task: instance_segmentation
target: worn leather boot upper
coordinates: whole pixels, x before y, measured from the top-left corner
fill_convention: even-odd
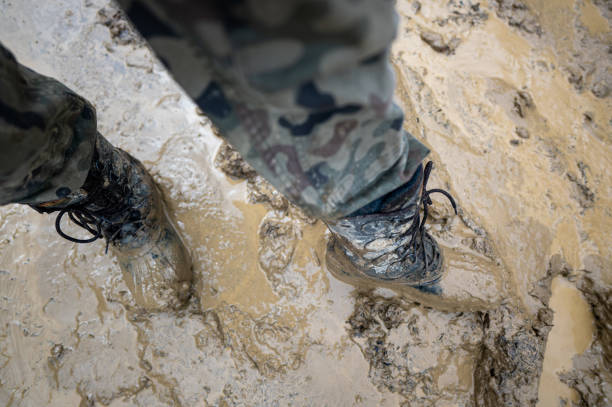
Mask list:
[[[56,228],[59,234],[71,241],[85,243],[104,237],[118,259],[126,281],[138,305],[149,310],[156,310],[179,307],[189,295],[192,274],[190,258],[179,235],[169,218],[159,190],[149,174],[139,161],[120,149],[114,147],[103,137],[98,135],[91,169],[81,191],[65,199],[34,206],[41,212],[59,212],[56,221]],[[77,239],[66,234],[61,227],[61,222],[66,213],[73,222],[89,231],[93,236],[88,239]]]
[[[327,223],[332,235],[328,247],[328,267],[337,273],[343,274],[372,281],[391,282],[402,285],[415,286],[424,286],[436,282],[442,275],[443,258],[440,250],[434,239],[423,229],[427,216],[427,206],[432,203],[428,195],[435,192],[446,194],[456,211],[454,200],[444,190],[426,190],[426,185],[432,166],[431,161],[424,169],[421,165],[403,192],[403,196],[399,200],[395,199],[393,205],[384,207],[378,213],[358,214]],[[421,205],[425,212],[421,221],[420,212]]]

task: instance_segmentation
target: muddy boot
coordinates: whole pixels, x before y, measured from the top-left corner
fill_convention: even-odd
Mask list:
[[[125,152],[112,146],[104,137],[98,135],[91,169],[81,190],[61,200],[39,204],[33,207],[40,212],[48,213],[59,211],[56,221],[57,232],[63,237],[76,243],[88,243],[104,237],[119,261],[126,282],[138,305],[148,310],[157,310],[180,307],[189,296],[192,276],[190,258],[180,237],[168,216],[158,187],[140,162]],[[62,218],[66,215],[75,223],[94,235],[88,239],[77,239],[66,234],[61,227]]]
[[[327,223],[332,235],[328,245],[327,256],[327,265],[329,270],[340,279],[355,285],[374,287],[400,288],[401,286],[416,287],[426,290],[441,278],[443,271],[443,256],[437,244],[431,235],[424,230],[424,225],[428,215],[428,206],[432,203],[429,195],[436,192],[444,194],[450,201],[456,213],[456,205],[452,197],[445,191],[437,189],[427,190],[426,186],[433,163],[429,162],[424,169],[420,166],[413,178],[402,188],[348,217]],[[424,214],[420,220],[420,209],[422,205]]]

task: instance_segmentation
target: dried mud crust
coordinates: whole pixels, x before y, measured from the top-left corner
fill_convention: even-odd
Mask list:
[[[243,160],[240,154],[228,144],[224,142],[220,147],[215,157],[215,166],[228,175],[237,179],[253,179],[257,174],[251,166]]]
[[[351,339],[360,347],[363,354],[370,364],[370,379],[380,389],[398,393],[404,397],[407,406],[440,405],[444,402],[459,406],[472,406],[472,376],[483,332],[478,315],[474,313],[445,313],[426,308],[414,303],[407,303],[385,298],[360,295],[356,298],[355,310],[348,320],[348,329]]]
[[[581,355],[575,357],[573,361],[573,370],[569,372],[565,372],[560,375],[560,379],[569,386],[575,390],[579,398],[578,402],[572,402],[571,405],[575,407],[607,407],[611,405],[612,385],[612,373],[610,370],[610,366],[605,360],[601,341],[598,340],[585,352]]]
[[[548,306],[552,278],[561,272],[556,262],[551,261],[547,275],[532,288],[531,295],[542,304],[535,319],[529,318],[519,309],[509,304],[502,304],[499,308],[487,312],[457,313],[441,312],[414,303],[363,294],[357,295],[354,313],[347,320],[350,338],[359,346],[370,365],[370,378],[377,387],[402,394],[407,406],[441,406],[445,405],[489,407],[510,406],[537,406],[539,380],[547,338],[552,322],[552,312]]]
[[[523,32],[531,34],[542,35],[542,29],[536,17],[532,13],[528,6],[523,2],[519,0],[496,0],[492,3],[498,16],[507,22],[511,26],[515,27]]]
[[[544,306],[538,314],[536,322],[524,317],[521,312],[503,304],[499,309],[483,315],[482,319],[484,334],[480,354],[474,374],[474,386],[475,405],[479,407],[510,406],[535,406],[538,399],[538,390],[539,378],[541,373],[547,336],[551,328],[552,316],[551,310]]]
[[[421,13],[422,4],[416,0],[405,14],[404,18],[418,20],[417,24],[420,38],[424,42],[437,52],[448,55],[453,55],[462,42],[461,33],[488,20],[488,12],[482,9],[480,3],[451,1],[447,3],[444,9],[440,10],[438,15],[430,21],[426,21],[416,17]]]

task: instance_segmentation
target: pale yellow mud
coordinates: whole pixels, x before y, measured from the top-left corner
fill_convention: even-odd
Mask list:
[[[400,26],[391,59],[398,77],[397,98],[406,111],[406,128],[431,147],[436,167],[429,187],[449,189],[459,202],[460,214],[456,218],[447,204],[436,200],[429,231],[439,240],[448,260],[441,298],[429,293],[359,290],[332,277],[325,268],[326,228],[295,209],[225,147],[206,119],[114,11],[108,0],[0,1],[0,38],[22,63],[64,82],[97,105],[100,133],[141,160],[159,184],[194,260],[195,295],[184,311],[149,314],[138,311],[114,257],[105,255],[103,242],[78,246],[56,236],[52,218],[15,205],[0,208],[0,406],[407,406],[535,406],[539,395],[547,407],[560,397],[602,407],[611,382],[610,291],[612,280],[612,101],[610,12],[600,0],[455,2],[398,0]],[[556,373],[563,371],[574,394],[558,383]],[[538,388],[542,366],[546,371],[541,381],[553,390],[543,394]],[[559,275],[568,280],[553,280],[552,312],[548,307],[551,280]]]
[[[558,374],[572,369],[572,357],[585,352],[593,340],[594,330],[594,324],[590,306],[582,296],[576,287],[561,277],[555,277],[552,282],[552,296],[550,300],[550,306],[554,313],[553,326],[548,339],[539,390],[539,399],[538,407],[559,407],[560,397],[569,401],[578,402],[577,396],[573,390],[559,380]]]

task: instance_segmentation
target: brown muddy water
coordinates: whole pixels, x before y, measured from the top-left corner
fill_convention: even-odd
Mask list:
[[[610,3],[602,0],[454,1],[397,1],[400,26],[392,57],[398,80],[397,97],[407,113],[406,128],[430,146],[437,169],[431,185],[449,189],[459,202],[460,215],[454,218],[448,205],[437,201],[430,230],[442,244],[448,266],[441,296],[411,291],[357,289],[332,277],[325,264],[326,226],[303,215],[268,185],[215,136],[209,124],[107,0],[0,1],[0,37],[22,63],[66,83],[97,105],[100,133],[144,162],[162,188],[195,261],[195,295],[186,310],[148,315],[137,308],[114,258],[104,254],[104,244],[76,245],[56,237],[52,219],[17,205],[0,208],[0,406],[525,406],[610,406],[612,394],[612,234],[612,44]]]

